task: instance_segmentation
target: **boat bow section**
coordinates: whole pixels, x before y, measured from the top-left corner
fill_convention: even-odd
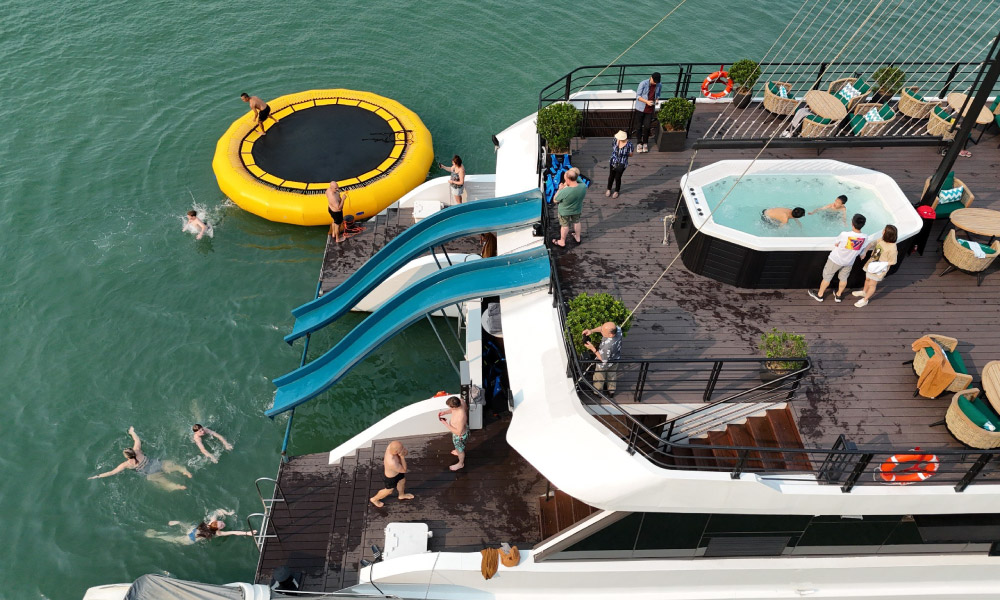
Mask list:
[[[293,310],[296,320],[292,332],[284,338],[289,343],[330,323],[348,311],[389,276],[408,262],[433,247],[461,237],[489,231],[504,231],[538,221],[541,213],[541,193],[536,189],[510,196],[455,205],[442,210],[408,228],[390,242],[340,285],[320,297]]]
[[[277,390],[273,407],[265,413],[272,417],[305,402],[327,390],[362,360],[397,333],[425,315],[448,305],[485,296],[514,294],[542,287],[549,283],[550,269],[547,251],[543,246],[517,253],[463,263],[442,269],[416,282],[396,295],[363,321],[333,348],[315,360],[288,374],[274,380]]]

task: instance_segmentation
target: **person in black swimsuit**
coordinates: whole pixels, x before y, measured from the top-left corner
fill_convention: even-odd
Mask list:
[[[171,491],[186,489],[186,486],[170,481],[165,475],[169,473],[180,473],[188,478],[192,477],[191,473],[184,467],[168,460],[162,460],[146,456],[141,449],[141,442],[132,426],[128,431],[134,442],[132,447],[123,450],[123,455],[127,458],[114,469],[88,478],[91,479],[108,477],[128,469],[134,470],[143,475],[150,481],[163,488]]]
[[[249,104],[255,115],[255,119],[261,130],[261,135],[265,135],[264,123],[269,117],[276,122],[278,121],[270,116],[271,110],[268,104],[258,97],[249,95],[245,92],[241,94],[241,99]]]
[[[346,193],[341,193],[337,181],[331,181],[326,193],[326,197],[328,201],[328,211],[333,221],[331,225],[329,234],[339,244],[342,240],[344,217],[343,211]]]
[[[406,459],[407,451],[400,441],[392,441],[386,449],[383,460],[384,468],[384,488],[369,500],[373,505],[379,508],[385,507],[382,500],[397,490],[399,500],[408,500],[414,498],[413,494],[405,493],[405,478],[407,470]]]

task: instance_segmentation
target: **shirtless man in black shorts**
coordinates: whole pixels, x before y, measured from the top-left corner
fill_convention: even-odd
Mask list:
[[[250,96],[245,92],[241,94],[241,99],[245,102],[249,103],[250,107],[254,112],[256,120],[261,130],[261,135],[265,135],[264,123],[266,119],[270,118],[276,122],[278,121],[270,116],[271,107],[260,98],[256,96]]]
[[[415,497],[411,494],[404,493],[405,483],[405,476],[407,469],[405,457],[408,453],[404,446],[398,441],[392,441],[386,449],[384,457],[384,487],[369,501],[378,508],[384,507],[382,500],[392,494],[394,490],[398,490],[398,496],[400,500],[408,500]]]
[[[329,236],[334,237],[337,244],[342,241],[341,233],[343,229],[344,215],[343,217],[344,197],[347,194],[341,192],[336,181],[331,181],[326,193],[326,197],[328,201],[328,211],[333,220],[330,229]]]

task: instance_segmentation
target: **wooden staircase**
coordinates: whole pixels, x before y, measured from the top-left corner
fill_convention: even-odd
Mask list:
[[[800,471],[813,471],[812,466],[807,454],[802,452],[795,452],[795,449],[805,449],[790,408],[786,407],[779,409],[768,409],[763,416],[748,417],[744,423],[728,424],[724,430],[709,431],[706,436],[688,440],[689,447],[674,445],[671,458],[675,466],[724,471],[736,468],[739,454],[736,450],[723,449],[718,446],[744,446],[766,448],[781,448],[782,452],[749,452],[743,467],[745,471],[781,470]]]
[[[559,490],[552,489],[547,495],[543,495],[538,498],[540,513],[539,524],[542,541],[553,536],[578,522],[598,510],[578,500]]]

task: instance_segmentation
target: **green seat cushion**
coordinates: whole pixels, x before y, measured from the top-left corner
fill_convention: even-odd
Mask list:
[[[849,125],[852,130],[855,134],[859,134],[864,127],[868,122],[863,115],[853,115],[850,119]]]
[[[925,99],[919,92],[915,90],[905,89],[904,93],[910,96],[915,100],[923,102]]]
[[[957,351],[952,351],[945,349],[946,357],[954,370],[958,373],[964,374],[968,374],[968,372],[961,354]],[[935,352],[933,348],[924,348],[929,359],[934,356]]]
[[[955,178],[954,171],[950,171],[942,183],[941,189],[951,189],[955,187]]]
[[[834,121],[831,119],[823,118],[819,116],[814,114],[810,114],[805,117],[806,120],[812,121],[817,123],[821,125],[827,125],[832,123]]]
[[[948,121],[952,119],[952,117],[950,113],[940,105],[936,105],[933,110],[936,115],[945,120]]]
[[[776,95],[780,94],[778,88],[779,86],[772,82],[768,82],[767,86],[770,92]]]
[[[1000,95],[998,95],[996,99],[990,104],[989,109],[992,112],[996,111],[997,108],[1000,103]]]
[[[987,400],[983,396],[979,396],[972,400],[972,404],[985,416],[995,424],[1000,424],[1000,417]]]
[[[863,80],[863,78],[860,78],[852,85],[864,96],[871,88],[870,84]]]
[[[990,419],[989,413],[985,414],[971,401],[964,397],[958,398],[958,407],[967,418],[978,427],[987,430],[992,431],[996,431],[996,418]]]
[[[935,209],[936,219],[940,219],[949,216],[953,212],[960,209],[965,208],[964,204],[961,202],[951,202],[953,203],[939,204]]]
[[[984,244],[980,244],[981,249],[988,255],[995,254],[996,251],[992,248]],[[970,248],[967,240],[961,239],[957,239],[958,243],[963,247],[967,249]]]
[[[878,110],[878,114],[886,121],[894,117],[895,114],[888,104],[881,106],[883,107]]]

